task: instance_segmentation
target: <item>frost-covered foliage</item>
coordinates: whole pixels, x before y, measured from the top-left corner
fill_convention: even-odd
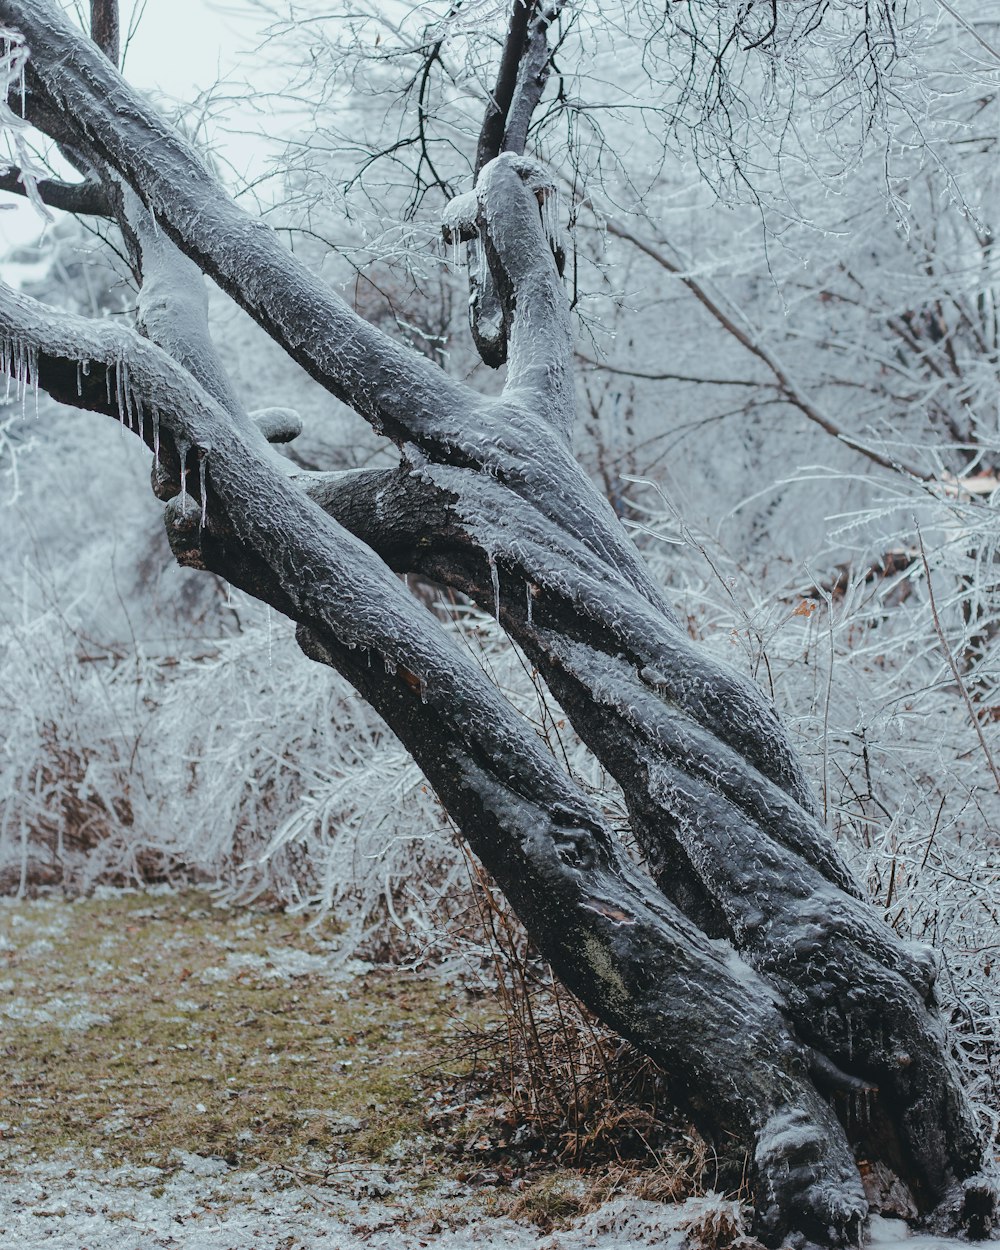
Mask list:
[[[883,486],[869,511],[823,519],[847,557],[840,563],[788,559],[775,552],[749,565],[733,556],[716,532],[694,531],[662,489],[633,481],[632,505],[648,558],[677,591],[691,630],[731,656],[773,695],[807,760],[826,818],[873,901],[902,936],[934,945],[943,965],[938,991],[950,1014],[980,1106],[996,1120],[1000,1016],[995,985],[1000,911],[1000,778],[997,767],[1000,690],[1000,531],[995,480],[981,497],[954,487]],[[800,473],[797,479],[814,492],[840,485],[826,475]]]

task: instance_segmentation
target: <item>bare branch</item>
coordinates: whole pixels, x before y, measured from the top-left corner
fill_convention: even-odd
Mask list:
[[[685,272],[659,249],[616,222],[608,222],[606,228],[610,234],[630,243],[663,268],[681,281],[717,322],[738,342],[762,362],[772,374],[784,399],[799,410],[807,419],[843,444],[883,468],[923,482],[933,481],[933,475],[901,461],[893,459],[862,442],[817,408],[787,371],[773,352],[739,325],[720,305],[695,278]]]
[[[772,388],[775,384],[760,380],[733,378],[716,378],[672,372],[651,372],[620,367],[596,360],[577,351],[576,359],[596,372],[606,373],[643,380],[658,381],[677,381],[711,385],[736,386],[754,388]]]
[[[91,38],[112,64],[117,68],[120,62],[120,24],[118,0],[90,0],[91,20]]]
[[[106,217],[113,216],[105,189],[96,180],[88,179],[80,183],[68,183],[57,180],[39,179],[34,183],[42,202],[49,207],[76,214]],[[21,171],[15,166],[0,173],[0,190],[27,197],[27,191],[21,179]]]

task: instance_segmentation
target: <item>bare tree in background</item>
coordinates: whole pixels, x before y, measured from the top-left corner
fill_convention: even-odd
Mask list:
[[[468,248],[474,337],[484,362],[507,367],[501,394],[487,398],[362,320],[290,254],[266,225],[240,210],[191,149],[118,74],[118,21],[112,3],[94,0],[91,42],[48,0],[2,0],[10,111],[22,116],[56,142],[82,178],[73,185],[11,171],[4,182],[55,206],[109,218],[120,228],[139,290],[137,328],[56,312],[7,287],[0,288],[3,369],[21,386],[38,385],[59,401],[120,419],[154,451],[153,481],[178,561],[216,572],[296,621],[302,651],[344,675],[400,737],[558,975],[600,1018],[663,1065],[677,1102],[721,1149],[746,1151],[760,1237],[830,1246],[856,1244],[870,1203],[901,1182],[914,1211],[926,1215],[945,1205],[966,1230],[983,1236],[992,1224],[993,1195],[978,1182],[984,1148],[936,1013],[931,953],[902,943],[865,901],[830,840],[803,772],[772,706],[755,685],[693,645],[609,507],[574,458],[573,326],[563,284],[556,190],[544,167],[524,155],[530,122],[547,84],[555,6],[515,3],[477,150],[475,188],[448,203],[445,235]],[[299,422],[285,409],[246,413],[209,337],[203,274],[211,278],[313,377],[399,447],[398,468],[345,474],[295,473],[268,445],[295,439]],[[623,792],[646,869],[638,869],[602,816],[395,574],[413,570],[463,593],[498,616]]]

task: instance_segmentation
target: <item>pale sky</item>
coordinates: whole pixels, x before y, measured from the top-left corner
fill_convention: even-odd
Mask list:
[[[192,100],[219,80],[255,78],[264,59],[254,65],[254,51],[259,41],[259,33],[269,23],[266,15],[249,5],[203,0],[147,0],[125,59],[125,75],[135,86],[160,92],[176,100]],[[15,206],[0,210],[0,252],[35,240],[44,225],[26,200],[0,191],[0,204]],[[250,135],[216,136],[225,155],[240,169],[252,168],[263,160],[267,137]],[[123,43],[134,8],[142,8],[141,1],[121,0]],[[260,132],[264,123],[259,116],[247,117],[247,130]]]

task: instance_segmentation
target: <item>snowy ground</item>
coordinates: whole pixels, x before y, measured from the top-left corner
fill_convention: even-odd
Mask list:
[[[146,1250],[151,1247],[231,1250],[465,1250],[474,1246],[500,1250],[629,1250],[633,1247],[685,1250],[701,1247],[741,1245],[739,1204],[710,1195],[671,1205],[630,1198],[614,1199],[562,1229],[545,1234],[529,1223],[486,1217],[473,1206],[464,1211],[456,1187],[442,1186],[436,1192],[395,1196],[391,1205],[378,1200],[388,1181],[382,1173],[360,1172],[345,1177],[342,1186],[319,1189],[280,1171],[229,1172],[224,1162],[187,1155],[169,1177],[158,1169],[74,1167],[70,1160],[30,1165],[22,1177],[6,1179],[0,1191],[0,1250],[40,1246],[53,1250]],[[880,1250],[968,1250],[968,1243],[909,1233],[901,1222],[875,1219],[871,1243]],[[442,1201],[451,1213],[442,1216]]]
[[[27,1176],[7,1183],[0,1201],[1,1250],[43,1245],[56,1250],[144,1250],[148,1247],[195,1247],[202,1250],[344,1250],[432,1247],[451,1250],[477,1245],[503,1250],[623,1250],[630,1246],[681,1246],[691,1225],[731,1220],[735,1204],[700,1198],[678,1208],[632,1199],[613,1201],[566,1230],[544,1235],[534,1226],[460,1211],[454,1190],[386,1204],[362,1192],[380,1193],[385,1178],[346,1177],[343,1187],[318,1190],[277,1173],[220,1174],[211,1161],[189,1156],[181,1169],[165,1181],[157,1169],[77,1169],[62,1163],[30,1168]],[[446,1197],[452,1210],[443,1220],[437,1206]]]
[[[338,965],[334,935],[311,933],[302,919],[263,911],[215,908],[205,893],[144,895],[110,892],[87,902],[0,902],[0,1250],[145,1250],[156,1247],[202,1250],[460,1250],[478,1245],[502,1250],[621,1250],[649,1246],[673,1250],[756,1245],[743,1236],[739,1203],[710,1194],[675,1203],[646,1201],[635,1173],[603,1178],[542,1162],[522,1169],[470,1166],[451,1149],[457,1128],[474,1142],[493,1109],[484,1103],[445,1117],[436,1136],[435,1110],[461,1062],[460,1030],[489,1009],[452,986],[361,966]],[[871,1234],[880,1250],[949,1250],[961,1243],[908,1235],[898,1222],[877,1220]]]

